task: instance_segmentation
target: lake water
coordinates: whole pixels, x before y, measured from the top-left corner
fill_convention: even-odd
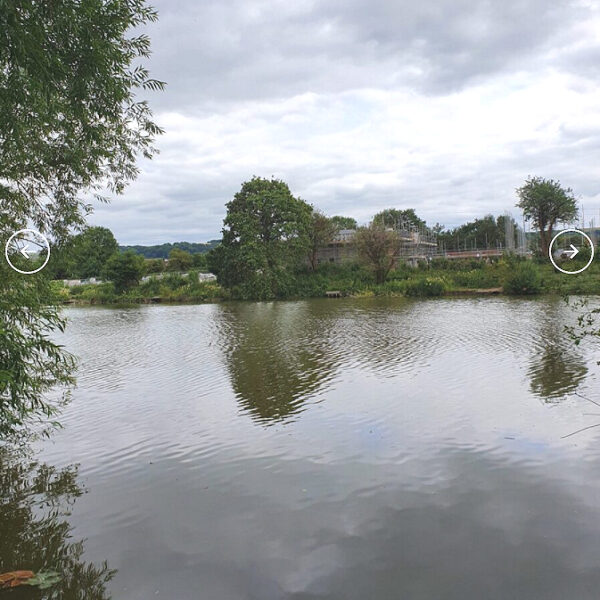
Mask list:
[[[597,598],[600,590],[600,427],[565,437],[576,430],[600,423],[600,408],[579,395],[600,402],[597,383],[599,353],[590,342],[574,349],[562,333],[571,311],[560,299],[524,300],[484,298],[413,301],[402,299],[347,299],[292,302],[68,309],[69,326],[61,341],[81,359],[77,389],[61,420],[65,427],[39,446],[39,453],[26,460],[4,455],[0,461],[1,522],[0,567],[58,569],[63,574],[59,598],[146,600],[150,598],[226,600],[251,599],[534,599]],[[41,592],[20,588],[13,598],[43,598]]]

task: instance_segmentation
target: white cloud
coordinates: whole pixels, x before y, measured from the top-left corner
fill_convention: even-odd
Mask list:
[[[596,58],[600,50],[597,6],[540,3],[537,8],[516,0],[500,7],[469,2],[442,3],[426,11],[413,5],[355,0],[343,10],[320,2],[287,3],[249,2],[226,4],[181,2],[165,5],[161,21],[150,30],[157,51],[151,67],[155,75],[173,84],[158,99],[157,121],[168,131],[158,142],[162,153],[152,161],[143,161],[140,178],[108,207],[98,207],[92,221],[112,227],[121,243],[153,243],[178,240],[201,241],[218,237],[226,203],[249,176],[276,176],[286,181],[295,193],[330,214],[348,214],[363,222],[385,206],[413,207],[428,221],[455,225],[488,212],[498,213],[514,208],[515,189],[530,174],[556,178],[572,188],[590,208],[599,203],[600,189],[595,174],[600,146],[600,90]]]

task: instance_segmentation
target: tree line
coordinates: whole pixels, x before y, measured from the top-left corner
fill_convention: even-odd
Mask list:
[[[131,245],[119,246],[120,250],[124,252],[130,250],[147,258],[161,258],[165,259],[169,258],[171,251],[176,248],[192,254],[205,253],[209,251],[220,243],[220,240],[210,240],[205,243],[182,242],[166,243],[155,245]]]
[[[161,258],[145,258],[134,251],[131,247],[123,252],[111,231],[102,227],[89,227],[79,234],[67,237],[55,249],[49,269],[54,278],[64,279],[97,277],[113,282],[119,294],[138,284],[144,274],[209,269],[217,274],[219,283],[244,298],[263,299],[289,296],[294,287],[295,274],[307,267],[315,273],[319,266],[319,251],[333,241],[342,229],[354,229],[353,241],[358,260],[369,268],[376,284],[383,284],[397,265],[402,244],[401,230],[428,231],[427,224],[413,209],[388,208],[376,214],[368,226],[359,227],[354,218],[340,215],[329,217],[299,198],[293,196],[287,184],[280,180],[255,177],[242,185],[241,189],[228,204],[220,243],[202,244],[178,243],[149,247],[163,252],[169,247],[168,261]],[[538,237],[542,246],[559,220],[567,220],[576,215],[576,204],[570,190],[564,190],[554,182],[549,182],[556,196],[547,193],[548,181],[532,178],[517,190],[519,206],[539,227],[541,222],[548,231]],[[459,250],[474,248],[493,248],[510,246],[506,231],[515,231],[516,225],[512,217],[487,215],[448,231],[438,224],[430,230],[436,233],[440,249]],[[191,254],[180,246],[202,251]],[[554,219],[549,218],[554,203]],[[507,228],[507,219],[511,219],[511,227]],[[540,185],[546,192],[540,196]],[[210,244],[212,250],[204,252]]]
[[[208,266],[224,287],[235,290],[243,299],[267,299],[287,296],[294,285],[294,277],[299,269],[307,268],[318,271],[318,251],[332,242],[341,229],[356,229],[353,239],[361,259],[370,266],[377,283],[383,283],[397,262],[402,240],[398,230],[399,223],[425,228],[425,223],[412,210],[387,209],[377,214],[368,226],[358,227],[355,218],[340,216],[327,217],[323,213],[292,193],[286,183],[280,180],[254,177],[242,185],[240,190],[226,206],[227,211],[224,221],[221,244],[208,254]]]
[[[349,217],[336,216],[329,218],[303,200],[293,195],[286,183],[280,180],[255,177],[242,184],[240,190],[226,206],[227,211],[222,231],[222,243],[208,254],[208,266],[217,276],[220,284],[236,292],[241,298],[262,299],[285,297],[293,286],[294,274],[307,264],[314,273],[318,268],[318,250],[332,242],[343,225],[357,230],[353,239],[359,260],[369,267],[377,284],[383,284],[397,264],[402,243],[400,231],[407,228],[424,231],[426,224],[412,209],[386,209],[376,214],[368,226],[357,227],[356,221]],[[555,228],[561,223],[569,223],[577,217],[577,204],[571,189],[562,187],[559,182],[531,176],[516,190],[518,201],[516,205],[539,232],[539,250],[545,258]],[[449,231],[437,223],[432,229],[446,250],[513,246],[506,238],[506,231],[517,229],[514,220],[507,229],[507,216],[487,215]]]
[[[95,226],[84,229],[81,233],[67,237],[54,247],[48,267],[48,275],[54,279],[84,279],[97,278],[113,282],[119,293],[136,286],[144,275],[166,272],[186,272],[192,269],[203,270],[207,269],[206,253],[197,252],[193,254],[173,244],[167,244],[171,247],[167,260],[160,258],[147,259],[141,254],[136,253],[133,249],[122,250],[111,231],[104,227]]]

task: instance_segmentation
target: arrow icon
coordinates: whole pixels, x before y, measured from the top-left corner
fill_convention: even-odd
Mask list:
[[[563,253],[566,254],[570,255],[569,258],[572,259],[579,253],[579,250],[572,244],[570,244],[571,250],[564,250]]]
[[[29,259],[29,252],[31,252],[31,250],[29,248],[29,244],[27,244],[22,248],[21,248],[19,252],[27,259]]]

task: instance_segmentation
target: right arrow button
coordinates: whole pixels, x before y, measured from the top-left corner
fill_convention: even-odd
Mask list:
[[[565,250],[564,252],[565,254],[569,254],[571,256],[568,258],[573,259],[579,252],[579,250],[572,244],[570,244],[571,250]]]
[[[553,237],[548,250],[549,258],[553,266],[560,272],[570,275],[574,275],[582,272],[590,266],[594,258],[595,250],[593,241],[585,232],[573,228],[569,228],[558,233]],[[578,262],[570,262],[580,254],[581,250],[589,248],[590,252],[590,256],[585,265],[581,266]],[[581,238],[580,248],[576,247],[572,241],[575,236]],[[562,250],[558,242],[562,238],[563,244]],[[566,263],[563,259],[567,259]]]

